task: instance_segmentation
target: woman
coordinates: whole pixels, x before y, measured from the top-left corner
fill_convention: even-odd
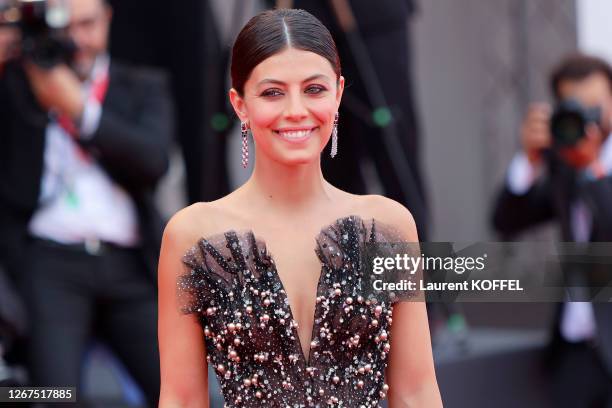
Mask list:
[[[395,202],[379,196],[355,196],[333,187],[321,176],[320,155],[332,135],[337,135],[337,113],[345,83],[334,41],[325,27],[307,11],[283,9],[261,13],[250,20],[237,37],[232,55],[230,100],[245,130],[253,134],[257,158],[251,178],[234,192],[218,201],[194,204],[176,214],[165,229],[159,268],[159,336],[162,374],[161,407],[208,407],[207,362],[215,368],[227,406],[305,407],[310,406],[373,407],[388,396],[390,408],[442,406],[435,376],[424,302],[393,302],[359,296],[362,257],[365,243],[392,241],[389,225],[402,234],[392,240],[419,242],[411,213]],[[391,333],[399,346],[390,350]],[[337,150],[337,140],[332,142],[332,154]],[[249,159],[243,146],[243,159]]]

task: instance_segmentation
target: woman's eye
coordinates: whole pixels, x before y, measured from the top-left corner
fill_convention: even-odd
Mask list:
[[[268,97],[273,97],[282,95],[282,92],[278,89],[270,89],[263,91],[261,94],[261,96]]]
[[[319,94],[325,91],[326,90],[324,87],[320,86],[311,86],[306,89],[306,93],[313,94]]]

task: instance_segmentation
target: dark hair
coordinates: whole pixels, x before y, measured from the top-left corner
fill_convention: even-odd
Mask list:
[[[297,9],[277,9],[262,12],[251,18],[238,35],[232,48],[231,71],[232,86],[242,95],[244,90],[244,86],[252,71],[259,63],[289,47],[316,53],[329,61],[338,79],[341,71],[340,61],[335,43],[328,29],[313,15],[303,10]]]
[[[550,82],[551,90],[556,100],[560,100],[561,97],[559,88],[562,81],[580,81],[594,74],[599,73],[605,75],[608,80],[611,93],[612,91],[612,68],[607,62],[600,58],[582,54],[574,54],[567,57],[558,64],[552,72]]]

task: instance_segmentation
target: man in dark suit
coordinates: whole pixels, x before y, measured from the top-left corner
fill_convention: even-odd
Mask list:
[[[586,134],[573,146],[554,145],[550,129],[551,107],[546,104],[535,104],[530,107],[522,127],[522,151],[514,157],[508,170],[506,182],[495,203],[493,221],[495,229],[508,239],[530,226],[555,219],[559,224],[563,241],[581,242],[612,241],[612,140],[610,136],[612,119],[612,70],[606,62],[597,58],[581,55],[567,57],[554,71],[550,82],[556,102],[572,99],[587,107],[601,109],[601,120],[599,124],[591,123],[586,129]],[[553,339],[548,355],[553,374],[556,407],[571,407],[612,406],[612,304],[568,301],[559,305],[555,319]]]
[[[152,191],[167,167],[167,151],[171,136],[172,116],[165,77],[160,73],[111,61],[106,52],[111,10],[104,0],[71,0],[68,32],[78,49],[68,64],[58,63],[49,68],[38,67],[27,54],[16,61],[6,63],[0,78],[0,257],[20,284],[30,320],[29,368],[32,386],[79,386],[82,358],[92,333],[103,338],[123,361],[143,391],[150,405],[157,406],[160,385],[156,325],[156,261],[163,224],[153,204]]]
[[[176,2],[160,0],[108,0],[115,12],[110,35],[110,54],[122,60],[161,68],[168,72],[175,105],[176,141],[180,146],[184,162],[187,203],[216,200],[230,192],[228,170],[225,165],[227,124],[215,122],[215,114],[226,110],[229,106],[227,98],[226,68],[229,51],[221,39],[217,19],[213,12],[213,2],[197,0],[183,0]],[[237,7],[245,8],[244,1],[237,1]]]

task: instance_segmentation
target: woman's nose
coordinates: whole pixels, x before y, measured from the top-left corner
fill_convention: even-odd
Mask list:
[[[288,98],[288,102],[286,108],[285,115],[288,119],[297,120],[302,119],[308,115],[308,111],[301,97],[298,93],[297,95],[293,94]]]

